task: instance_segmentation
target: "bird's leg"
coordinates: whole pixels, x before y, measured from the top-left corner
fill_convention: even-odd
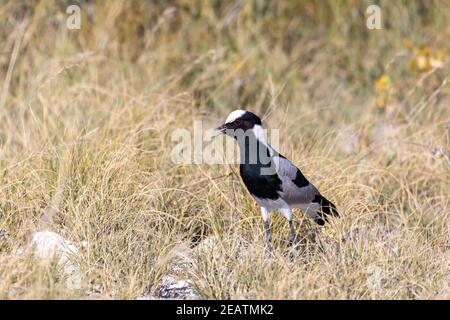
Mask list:
[[[296,243],[296,237],[294,225],[292,219],[292,210],[289,208],[284,208],[280,210],[284,217],[288,220],[290,231],[290,239],[289,243],[291,247],[291,251],[290,256],[291,261],[293,261],[295,256],[295,251],[294,251]]]
[[[294,226],[292,220],[293,219],[289,220],[288,219],[290,230],[290,244],[291,246],[295,246],[296,242],[296,236]]]
[[[265,247],[266,253],[271,253],[272,249],[272,237],[270,229],[269,220],[269,212],[267,208],[263,207],[261,207],[261,211],[263,219],[265,232],[266,240],[266,249]]]
[[[289,208],[282,208],[284,209],[280,209],[280,210],[283,215],[288,221],[290,229],[290,244],[293,248],[294,245],[295,247],[296,237],[294,226],[292,220],[292,210]]]
[[[272,251],[272,237],[270,229],[269,222],[268,221],[264,221],[265,232],[266,236],[266,251],[269,253],[273,252]]]

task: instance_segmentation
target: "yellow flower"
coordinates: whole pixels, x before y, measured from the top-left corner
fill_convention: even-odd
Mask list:
[[[389,76],[385,74],[384,73],[381,77],[374,82],[374,86],[376,91],[384,91],[388,89],[390,85],[391,81]]]
[[[444,53],[442,50],[438,50],[429,60],[429,63],[432,68],[442,68],[444,63]]]
[[[385,109],[388,102],[390,93],[391,85],[391,78],[386,74],[382,74],[378,79],[374,81],[374,86],[376,94],[375,95],[375,106],[379,109]]]
[[[420,71],[424,71],[428,69],[429,67],[428,60],[425,56],[421,55],[420,55],[416,57],[415,62],[418,70]]]
[[[440,50],[435,51],[428,47],[421,47],[423,48],[415,47],[411,47],[412,52],[412,56],[408,64],[408,68],[411,70],[416,70],[420,72],[424,72],[429,70],[433,68],[442,68],[444,61],[444,51]]]

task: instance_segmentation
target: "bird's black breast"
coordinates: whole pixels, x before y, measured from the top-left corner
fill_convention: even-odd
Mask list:
[[[264,167],[260,164],[240,164],[240,173],[244,183],[251,194],[259,198],[264,199],[270,199],[275,200],[279,198],[278,191],[282,191],[281,186],[282,183],[277,174],[269,175],[262,175],[260,170]]]
[[[250,135],[240,142],[240,154],[241,160],[240,169],[240,173],[244,183],[251,194],[261,199],[268,199],[275,200],[279,198],[278,191],[282,191],[282,182],[274,169],[273,157],[272,157],[267,145],[257,140],[255,136]],[[256,147],[256,150],[250,147]]]

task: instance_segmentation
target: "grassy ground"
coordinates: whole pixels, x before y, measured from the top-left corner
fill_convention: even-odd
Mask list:
[[[133,299],[142,294],[153,294],[166,274],[192,281],[200,298],[341,299],[450,299],[450,161],[450,91],[448,86],[450,47],[450,3],[446,1],[380,1],[383,30],[366,29],[366,9],[370,1],[245,2],[198,1],[193,6],[187,1],[154,4],[141,1],[80,1],[82,20],[81,30],[69,30],[66,25],[68,1],[36,1],[2,1],[0,15],[0,298],[106,298]],[[297,211],[294,220],[300,238],[296,261],[289,261],[287,221],[276,214],[271,221],[274,240],[274,257],[268,259],[263,255],[264,232],[258,207],[253,203],[240,180],[235,165],[178,165],[171,162],[172,132],[180,127],[193,131],[193,121],[202,119],[204,129],[218,125],[230,111],[242,105],[264,117],[266,126],[280,129],[280,152],[292,159],[338,208],[342,216],[321,229]],[[29,246],[33,232],[50,229],[77,243],[86,243],[74,259],[81,269],[81,285],[78,289],[68,288],[57,264],[36,260]],[[195,246],[206,238],[212,245]]]

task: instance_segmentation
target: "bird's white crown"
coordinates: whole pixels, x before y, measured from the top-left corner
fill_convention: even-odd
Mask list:
[[[241,109],[239,109],[231,112],[228,116],[226,120],[226,123],[230,123],[234,121],[238,118],[242,116],[246,113],[246,111]]]

